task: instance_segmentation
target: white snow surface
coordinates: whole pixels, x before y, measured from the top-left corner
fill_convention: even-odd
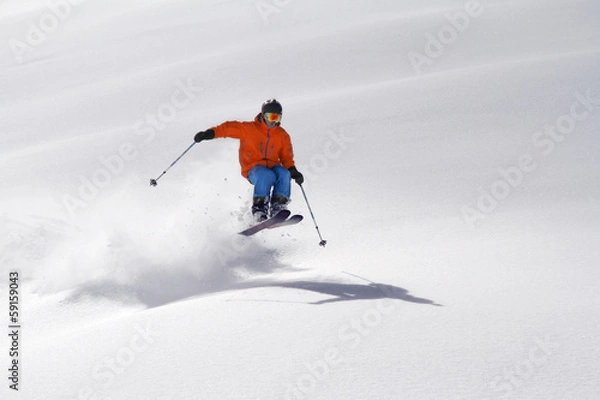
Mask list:
[[[9,272],[19,272],[19,391],[10,388],[11,338],[5,333],[0,341],[1,399],[19,399],[597,399],[600,395],[600,295],[600,2],[593,0],[445,1],[388,0],[304,1],[246,0],[0,0],[0,289],[3,332],[9,332]],[[157,177],[190,145],[194,134],[224,121],[253,119],[265,99],[276,97],[284,106],[283,125],[292,137],[298,169],[306,176],[304,187],[327,247],[322,246],[300,188],[294,184],[290,209],[305,216],[303,223],[243,238],[235,233],[247,226],[252,186],[240,176],[235,139],[198,143],[151,188],[148,179]]]

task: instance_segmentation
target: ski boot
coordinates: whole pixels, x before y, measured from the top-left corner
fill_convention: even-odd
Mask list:
[[[274,216],[278,213],[283,210],[287,210],[287,204],[289,203],[289,199],[286,197],[276,194],[272,196],[270,206],[270,214],[272,218]]]
[[[254,197],[253,199],[252,212],[253,218],[256,222],[260,222],[265,221],[268,217],[268,197]]]

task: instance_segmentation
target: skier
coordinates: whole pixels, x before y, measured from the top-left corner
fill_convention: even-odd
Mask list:
[[[295,166],[292,144],[289,134],[280,126],[282,115],[282,106],[276,99],[269,99],[262,104],[261,111],[252,121],[228,121],[207,130],[199,132],[194,136],[194,141],[199,142],[216,138],[235,138],[240,140],[239,159],[242,174],[254,187],[252,210],[253,218],[258,222],[263,221],[275,215],[280,211],[286,209],[289,202],[291,191],[291,178],[300,186],[304,181],[304,177]]]

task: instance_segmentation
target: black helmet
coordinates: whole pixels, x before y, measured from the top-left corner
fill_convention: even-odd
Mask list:
[[[261,110],[262,114],[269,113],[283,114],[282,113],[282,106],[277,100],[273,99],[269,99],[262,104]]]

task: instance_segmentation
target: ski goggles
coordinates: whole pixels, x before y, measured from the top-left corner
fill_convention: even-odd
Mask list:
[[[268,122],[273,123],[279,123],[281,120],[281,114],[273,113],[264,113],[263,115],[265,120]]]

